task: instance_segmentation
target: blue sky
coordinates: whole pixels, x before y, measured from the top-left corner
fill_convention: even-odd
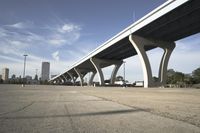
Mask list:
[[[41,65],[41,61],[49,61],[51,64],[51,74],[58,74],[91,51],[116,34],[131,24],[145,15],[152,10],[166,1],[166,0],[110,0],[13,0],[0,0],[0,69],[7,67],[10,69],[10,76],[13,74],[22,75],[23,69],[23,55],[24,53],[28,54],[27,61],[27,69],[26,74],[33,76],[36,70],[37,68],[40,75]],[[199,43],[200,35],[196,33],[196,35],[186,38],[177,42],[177,47],[173,53],[169,63],[169,67],[182,72],[189,73],[200,65],[198,61],[200,56],[200,45]],[[142,80],[142,72],[139,60],[137,56],[135,56],[126,60],[126,71],[127,79],[132,82],[135,80]],[[155,50],[148,52],[152,64],[154,76],[157,74],[158,61],[162,51],[156,48]],[[111,73],[111,67],[104,70],[105,78],[109,78],[109,74]],[[122,69],[119,70],[119,75],[122,75]]]

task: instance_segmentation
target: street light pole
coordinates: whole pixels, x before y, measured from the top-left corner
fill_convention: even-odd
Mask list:
[[[25,54],[23,55],[24,57],[24,65],[23,78],[23,82],[22,87],[26,86],[25,85],[25,74],[26,62],[26,57],[29,56]]]

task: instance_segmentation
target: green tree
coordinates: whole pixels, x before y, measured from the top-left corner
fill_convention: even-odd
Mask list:
[[[153,76],[153,80],[154,82],[158,82],[159,80],[159,78],[155,76]]]
[[[176,72],[174,76],[174,80],[177,82],[175,83],[179,82],[183,82],[184,80],[184,74],[181,72]]]
[[[115,81],[123,81],[124,80],[122,76],[117,76]]]
[[[200,83],[200,67],[196,69],[192,72],[192,75],[195,83],[198,84],[196,83]]]
[[[178,84],[176,83],[184,82],[184,77],[185,77],[183,73],[181,72],[176,72],[172,69],[169,69],[167,73],[167,83],[170,84]]]

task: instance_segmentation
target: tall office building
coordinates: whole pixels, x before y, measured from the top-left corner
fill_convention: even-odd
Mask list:
[[[41,75],[41,79],[42,81],[49,80],[50,67],[50,63],[48,62],[42,62],[42,66]]]
[[[7,68],[3,68],[2,71],[2,79],[5,81],[7,81],[9,77],[9,69]]]

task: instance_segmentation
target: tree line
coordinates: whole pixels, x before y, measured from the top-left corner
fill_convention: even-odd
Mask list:
[[[169,69],[167,72],[167,84],[173,84],[181,86],[179,87],[186,86],[191,86],[195,84],[200,84],[200,67],[196,69],[192,71],[193,72],[189,74],[185,74],[181,72],[176,71],[173,69]]]

